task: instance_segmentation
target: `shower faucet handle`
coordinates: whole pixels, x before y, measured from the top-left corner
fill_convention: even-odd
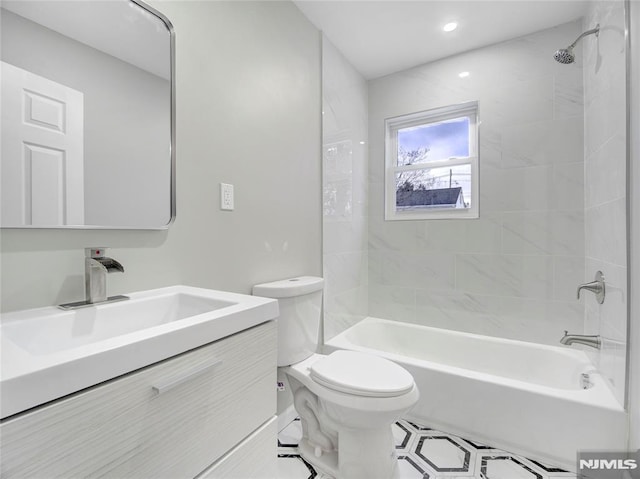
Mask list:
[[[579,285],[577,289],[577,299],[580,299],[580,292],[584,289],[592,292],[596,295],[596,299],[600,305],[604,302],[606,292],[604,275],[601,271],[597,271],[595,276],[595,280],[591,282]]]

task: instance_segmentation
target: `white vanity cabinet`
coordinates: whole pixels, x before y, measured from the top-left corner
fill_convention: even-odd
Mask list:
[[[1,478],[91,478],[95,477],[146,478],[242,477],[244,467],[252,467],[262,475],[254,477],[271,477],[275,474],[276,444],[274,415],[276,410],[276,322],[269,321],[244,331],[6,419],[0,424]]]

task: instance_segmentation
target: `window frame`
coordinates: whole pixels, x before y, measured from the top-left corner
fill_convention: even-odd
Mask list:
[[[385,220],[457,219],[479,219],[479,117],[477,100],[385,119]],[[471,208],[432,207],[420,209],[398,211],[396,204],[396,174],[407,171],[430,170],[437,168],[458,166],[461,165],[470,165],[471,171]],[[399,130],[410,127],[431,124],[453,119],[469,117],[469,157],[454,157],[410,165],[399,166],[397,157],[398,149],[397,139]]]

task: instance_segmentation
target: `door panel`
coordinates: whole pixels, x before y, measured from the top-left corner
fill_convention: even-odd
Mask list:
[[[2,168],[1,172],[2,226],[31,225],[35,226],[74,225],[84,225],[83,106],[84,97],[82,93],[2,61]]]

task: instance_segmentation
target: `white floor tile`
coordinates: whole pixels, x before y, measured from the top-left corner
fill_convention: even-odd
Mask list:
[[[300,420],[295,420],[278,433],[278,440],[281,445],[297,445],[302,437],[302,428]]]
[[[299,456],[281,456],[278,457],[278,479],[291,479],[314,478],[314,471],[309,469],[307,466]]]
[[[493,457],[487,457],[483,458],[483,465],[481,471],[487,479],[544,479],[542,475],[533,471],[517,459],[510,456],[495,456]]]

